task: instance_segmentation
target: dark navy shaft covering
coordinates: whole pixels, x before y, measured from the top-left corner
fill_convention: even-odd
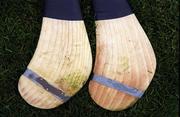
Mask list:
[[[128,15],[132,14],[131,7],[130,8],[129,4],[127,0],[93,0],[93,5],[95,13],[95,16],[96,20],[101,20],[110,19],[123,17]]]
[[[44,0],[44,17],[55,18],[55,19],[70,20],[81,20],[82,18],[81,13],[79,0]]]

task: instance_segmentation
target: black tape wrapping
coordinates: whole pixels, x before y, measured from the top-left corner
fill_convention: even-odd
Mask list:
[[[132,11],[130,6],[127,0],[93,0],[93,4],[95,15],[96,20],[102,20],[111,19],[123,17],[128,15],[132,14]]]
[[[81,13],[79,0],[44,0],[44,17],[59,19],[66,20],[82,20],[82,18]]]

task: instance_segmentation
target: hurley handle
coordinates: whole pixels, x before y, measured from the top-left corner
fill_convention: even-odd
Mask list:
[[[93,5],[95,13],[95,18],[98,20],[102,20],[109,19],[118,18],[132,14],[131,8],[127,0],[93,0]]]
[[[45,0],[44,3],[44,17],[55,18],[55,19],[70,20],[81,20],[82,18],[81,13],[79,0]]]

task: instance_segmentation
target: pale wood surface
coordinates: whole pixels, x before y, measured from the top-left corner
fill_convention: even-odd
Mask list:
[[[156,61],[154,52],[152,47],[145,33],[134,14],[127,16],[122,18],[107,20],[96,21],[97,27],[97,47],[96,60],[94,70],[94,74],[99,75],[105,76],[122,83],[129,86],[136,88],[142,91],[145,91],[149,85],[154,75],[156,66]],[[96,103],[102,107],[109,110],[116,111],[122,110],[134,104],[137,100],[137,98],[116,90],[107,87],[99,84],[92,80],[89,85],[89,91],[91,96]]]
[[[28,68],[32,70],[42,77],[49,83],[58,88],[64,91],[68,96],[72,96],[78,91],[79,91],[84,84],[87,80],[91,71],[92,64],[92,60],[91,51],[88,39],[86,30],[83,21],[72,21],[58,20],[44,17],[42,26],[41,33],[37,48],[33,57],[28,67]],[[26,101],[28,103],[33,106],[40,108],[46,109],[53,108],[63,103],[62,101],[57,99],[53,95],[23,76],[20,77],[19,84],[19,91],[21,95]]]

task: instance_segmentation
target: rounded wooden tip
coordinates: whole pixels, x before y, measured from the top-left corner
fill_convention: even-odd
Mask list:
[[[98,83],[94,81],[90,81],[89,86],[89,92],[91,97],[97,105],[98,105],[103,108],[107,110],[114,111],[119,111],[124,110],[132,106],[136,103],[137,99],[137,98],[132,96],[116,90],[111,88],[109,88]],[[103,91],[101,90],[94,90],[98,87],[102,89],[103,89]]]
[[[51,94],[41,87],[37,85],[33,82],[25,77],[26,76],[21,76],[19,80],[18,87],[18,91],[19,89],[20,94],[25,101],[32,106],[37,108],[44,109],[51,109],[56,107],[63,103],[63,102],[58,99],[53,95]]]

